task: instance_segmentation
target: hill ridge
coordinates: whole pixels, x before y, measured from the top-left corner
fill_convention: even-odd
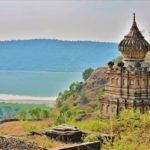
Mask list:
[[[118,50],[117,49],[117,44],[115,43],[100,42],[86,41],[63,41],[59,40],[39,39],[35,39],[33,40],[22,40],[4,41],[0,41],[0,70],[26,70],[31,71],[29,70],[44,71],[64,71],[71,72],[69,71],[77,72],[75,71],[79,72],[82,71],[87,68],[90,67],[96,68],[96,67],[105,65],[108,61],[114,58],[120,54]]]

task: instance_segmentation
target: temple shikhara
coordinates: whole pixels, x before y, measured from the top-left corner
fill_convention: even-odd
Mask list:
[[[134,13],[133,23],[131,28],[129,32],[120,43],[118,47],[123,56],[123,60],[124,61],[120,62],[116,65],[114,65],[113,61],[108,63],[109,68],[106,72],[106,75],[107,81],[105,85],[105,90],[104,95],[101,101],[101,108],[102,116],[107,118],[111,116],[112,115],[118,116],[121,110],[125,109],[130,108],[135,110],[138,109],[143,113],[150,109],[150,67],[147,66],[144,62],[145,57],[147,53],[150,49],[150,47],[149,43],[145,40],[136,23],[135,15]]]

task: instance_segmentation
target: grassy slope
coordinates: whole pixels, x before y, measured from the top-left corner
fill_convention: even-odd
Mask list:
[[[138,112],[134,112],[130,110],[126,110],[121,113],[120,119],[112,118],[109,120],[103,120],[99,118],[99,114],[100,114],[98,105],[101,101],[97,101],[97,97],[99,100],[102,94],[101,89],[103,88],[104,74],[106,68],[99,68],[95,70],[87,81],[83,83],[83,86],[79,92],[75,92],[70,95],[64,100],[62,102],[62,106],[66,105],[70,105],[70,109],[66,109],[64,115],[60,116],[65,118],[63,121],[68,124],[70,125],[74,125],[78,127],[83,130],[87,130],[105,133],[110,134],[114,134],[115,136],[115,141],[113,146],[108,143],[104,147],[106,148],[104,149],[121,150],[146,150],[150,149],[150,113],[145,114],[141,114]],[[65,119],[66,114],[71,112],[72,111],[77,108],[78,108],[86,111],[85,115],[78,114],[72,117],[72,115],[69,120],[67,115]],[[87,97],[89,101],[85,104],[81,104],[81,97],[80,92],[84,90],[85,97]],[[73,104],[75,101],[77,104],[75,107]],[[61,107],[58,109],[60,110],[63,108]],[[78,116],[82,116],[81,118]],[[76,118],[80,118],[79,120]]]
[[[131,110],[127,110],[123,112],[122,113],[120,119],[112,118],[108,120],[94,119],[90,118],[85,120],[83,120],[80,122],[69,122],[68,124],[77,126],[79,128],[83,130],[87,130],[99,132],[108,134],[112,134],[115,135],[115,141],[113,146],[109,143],[108,142],[105,146],[104,144],[104,149],[113,150],[149,150],[150,146],[150,115],[149,113],[145,114],[140,114],[137,112],[132,112]]]
[[[104,68],[97,68],[85,82],[83,82],[82,88],[78,91],[72,91],[74,92],[69,91],[67,92],[71,92],[71,93],[67,95],[65,99],[62,99],[60,96],[60,100],[62,104],[62,106],[67,105],[71,106],[72,107],[74,106],[86,111],[91,112],[92,112],[96,109],[97,105],[97,100],[99,96],[100,95],[103,88],[103,86],[105,82],[105,77],[104,73],[106,70],[105,66]],[[88,99],[87,100],[87,102],[82,102],[83,96],[84,94],[84,98]],[[64,91],[63,95],[65,93]],[[59,97],[58,98],[59,100]]]
[[[129,110],[127,110],[121,113],[120,119],[112,118],[108,120],[102,120],[97,117],[96,117],[98,112],[93,113],[90,117],[78,122],[73,119],[71,121],[67,122],[66,123],[66,124],[76,126],[81,129],[84,130],[88,130],[93,131],[98,133],[102,132],[103,133],[111,134],[115,135],[115,141],[113,146],[108,143],[102,147],[107,150],[149,150],[150,146],[150,115],[149,113],[145,114],[141,114],[138,112],[133,112]],[[32,142],[36,142],[39,146],[46,147],[50,147],[48,148],[55,147],[61,145],[62,145],[62,143],[51,140],[44,137],[35,136],[34,138],[28,138],[25,136],[20,136],[24,133],[34,130],[41,130],[46,129],[53,125],[53,121],[49,119],[50,120],[34,121],[28,121],[14,122],[2,124],[0,126],[0,130],[2,135],[15,135],[20,138],[24,140]]]

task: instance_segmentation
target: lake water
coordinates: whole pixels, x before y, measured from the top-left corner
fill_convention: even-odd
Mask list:
[[[15,95],[34,96],[40,96],[44,97],[53,96],[57,96],[59,92],[61,92],[68,88],[71,83],[75,81],[82,81],[82,73],[80,72],[54,72],[34,71],[36,72],[28,71],[0,71],[0,94],[10,94]]]

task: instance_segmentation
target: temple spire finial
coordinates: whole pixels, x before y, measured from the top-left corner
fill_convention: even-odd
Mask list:
[[[136,23],[136,15],[137,14],[133,13],[133,22]]]

